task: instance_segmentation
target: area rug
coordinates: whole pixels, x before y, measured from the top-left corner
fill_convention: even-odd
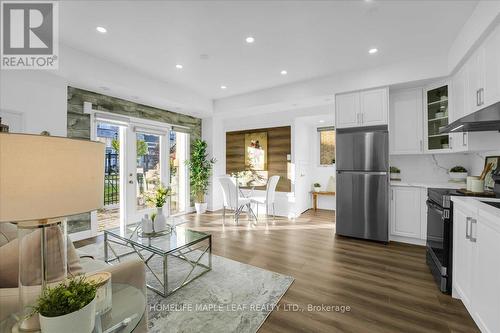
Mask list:
[[[273,272],[218,256],[212,254],[212,270],[165,298],[148,289],[148,304],[149,332],[209,332],[256,332],[293,282],[292,277]],[[182,260],[168,257],[169,273],[169,282],[175,283],[183,280],[186,269],[190,269]],[[103,243],[84,246],[78,250],[103,260]],[[162,264],[161,258],[151,259],[149,266],[160,276]],[[147,269],[147,282],[157,287],[156,279]],[[127,250],[114,248],[121,254]]]

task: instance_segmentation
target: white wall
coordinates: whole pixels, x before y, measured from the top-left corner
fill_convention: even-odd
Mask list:
[[[24,126],[24,132],[32,134],[38,134],[45,130],[56,136],[66,136],[67,102],[67,86],[65,80],[49,71],[45,71],[39,70],[35,71],[21,70],[11,71],[3,70],[0,77],[0,111],[7,112],[21,113],[23,118]]]
[[[153,79],[109,61],[95,57],[67,46],[61,45],[60,50],[60,57],[61,61],[59,70],[2,70],[0,74],[0,109],[2,113],[23,114],[24,132],[38,135],[41,131],[48,130],[52,135],[66,136],[67,130],[67,86],[69,85],[160,108],[167,108],[176,112],[196,115],[211,114],[213,105],[211,100],[181,87],[177,87],[171,84]],[[111,90],[102,91],[102,85]],[[171,108],[181,107],[181,110]]]
[[[310,167],[314,164],[311,160],[311,147],[316,129],[310,123],[311,116],[321,116],[326,119],[333,119],[333,105],[323,105],[318,107],[289,110],[266,115],[259,114],[240,116],[234,114],[228,115],[217,115],[203,120],[203,137],[211,148],[210,152],[217,160],[214,170],[208,203],[209,210],[217,210],[222,208],[222,194],[216,177],[225,174],[225,133],[231,131],[284,126],[291,126],[292,144],[292,189],[290,193],[279,192],[277,196],[276,213],[281,216],[296,216],[311,207],[309,190],[311,190]],[[306,172],[305,177],[299,177],[300,171]],[[262,191],[256,191],[256,195],[265,193]],[[212,128],[204,128],[209,125]],[[306,164],[305,168],[299,169]]]

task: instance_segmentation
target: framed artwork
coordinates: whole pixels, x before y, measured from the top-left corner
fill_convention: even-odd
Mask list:
[[[494,182],[491,175],[494,170],[496,170],[497,167],[500,163],[500,156],[487,156],[485,159],[485,168],[489,163],[493,163],[493,166],[491,170],[486,174],[485,179],[485,187],[489,190],[493,190],[494,184]]]
[[[255,132],[251,133],[245,133],[245,169],[252,171],[267,171],[267,164],[268,142],[267,132]]]

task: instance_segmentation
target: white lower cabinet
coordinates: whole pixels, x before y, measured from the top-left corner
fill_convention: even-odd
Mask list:
[[[482,332],[487,332],[491,333],[500,332],[500,218],[484,212],[474,207],[461,203],[454,203],[454,214],[453,261],[453,296],[461,299],[469,312]]]
[[[427,211],[421,206],[425,204],[425,196],[421,193],[426,190],[418,187],[398,186],[391,186],[390,201],[390,240],[421,245],[425,245],[426,223],[426,216],[421,216]]]

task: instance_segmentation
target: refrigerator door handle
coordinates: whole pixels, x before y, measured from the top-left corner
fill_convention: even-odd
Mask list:
[[[384,171],[337,171],[338,174],[359,174],[376,175],[381,175],[383,176],[388,175],[388,172]]]

